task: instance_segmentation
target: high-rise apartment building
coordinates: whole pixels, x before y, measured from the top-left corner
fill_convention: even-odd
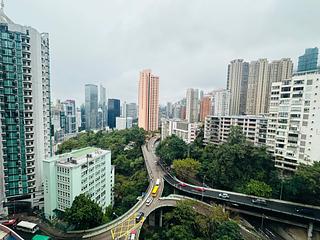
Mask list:
[[[38,207],[42,204],[40,200],[43,193],[41,160],[52,155],[51,123],[50,104],[50,69],[49,46],[49,38],[47,33],[39,33],[36,29],[16,24],[5,15],[2,3],[0,11],[1,70],[0,79],[0,164],[0,213],[5,215],[11,212],[19,204],[18,200],[29,202],[31,207]]]
[[[261,114],[268,113],[269,105],[269,97],[272,83],[281,81],[289,78],[292,76],[293,66],[291,59],[287,58],[283,58],[283,59],[269,63],[267,59],[258,59],[260,60],[250,62],[249,67],[248,87],[247,94],[247,100],[246,113],[252,115],[257,115]]]
[[[298,63],[298,67],[297,71],[300,72],[309,71],[313,71],[317,70],[318,58],[319,51],[317,47],[313,48],[309,48],[305,49],[305,54],[299,57]]]
[[[244,114],[246,109],[247,92],[249,64],[242,59],[236,59],[232,61],[231,61],[229,65],[228,64],[227,85],[227,89],[230,90],[230,102],[229,106],[230,110],[229,111],[230,115],[235,115]]]
[[[98,86],[96,85],[90,84],[86,84],[85,87],[85,115],[86,119],[85,122],[86,126],[86,130],[92,130],[97,129],[97,125],[98,107]]]
[[[120,117],[120,100],[118,99],[108,99],[108,127],[112,129],[115,128],[116,128],[116,118],[119,117]]]
[[[159,118],[159,77],[152,74],[151,70],[147,69],[140,72],[139,87],[139,113],[138,126],[148,131],[154,131],[158,130]]]
[[[212,108],[211,112],[213,116],[228,116],[230,108],[229,109],[230,99],[230,90],[224,89],[220,89],[222,90],[216,90],[211,93],[212,97]]]
[[[186,120],[191,123],[200,121],[199,120],[199,90],[197,89],[189,88],[188,90],[187,88],[186,99]]]
[[[211,115],[212,111],[212,96],[208,95],[204,96],[203,96],[200,102],[200,121],[203,122],[205,121],[205,117],[209,115]]]
[[[64,130],[65,134],[72,134],[77,132],[76,114],[76,110],[75,101],[73,100],[67,100],[62,103],[63,107],[64,114],[65,118],[65,126]]]
[[[239,126],[247,140],[258,146],[265,145],[266,141],[267,123],[267,118],[263,116],[251,116],[247,115],[245,116],[207,116],[206,118],[204,130],[204,142],[207,144],[221,144],[227,142],[229,135],[231,126]]]
[[[320,111],[319,107],[320,99],[320,72],[314,72],[312,73],[300,73],[293,76],[292,79],[283,80],[282,82],[276,82],[272,84],[270,103],[270,108],[268,124],[267,145],[268,149],[274,156],[276,167],[285,171],[295,171],[300,163],[311,164],[320,161],[320,150],[319,146],[320,138]]]
[[[171,102],[167,102],[166,109],[166,118],[172,118],[173,116],[173,106]]]

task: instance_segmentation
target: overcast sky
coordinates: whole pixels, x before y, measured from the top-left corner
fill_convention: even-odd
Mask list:
[[[119,98],[123,101],[137,101],[137,90],[139,71],[145,68],[151,68],[155,74],[160,76],[160,102],[176,101],[183,97],[187,88],[193,87],[202,89],[206,92],[218,88],[224,88],[226,84],[226,73],[228,61],[240,57],[249,61],[260,58],[277,59],[284,57],[291,57],[295,63],[306,47],[320,46],[319,14],[320,4],[319,0],[185,0],[40,0],[5,0],[5,12],[16,23],[32,26],[42,32],[49,32],[51,48],[51,82],[53,99],[75,99],[79,105],[84,101],[84,87],[85,83],[102,84],[107,88],[107,98]]]

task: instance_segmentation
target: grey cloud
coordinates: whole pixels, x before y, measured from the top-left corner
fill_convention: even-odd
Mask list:
[[[226,86],[226,67],[229,61],[235,58],[242,58],[252,60],[262,57],[273,59],[284,57],[290,57],[295,61],[306,47],[319,46],[320,33],[317,29],[318,11],[320,4],[318,0],[299,1],[295,0],[266,0],[262,1],[250,0],[228,0],[224,1],[210,0],[107,0],[50,0],[11,0],[6,3],[6,14],[18,23],[33,26],[39,30],[49,32],[51,41],[51,51],[52,95],[56,98],[75,98],[78,104],[84,102],[84,83],[103,83],[107,90],[108,97],[129,101],[137,101],[137,88],[139,71],[144,68],[151,68],[160,78],[160,90],[161,102],[174,101],[184,96],[186,87],[198,87],[208,91]]]

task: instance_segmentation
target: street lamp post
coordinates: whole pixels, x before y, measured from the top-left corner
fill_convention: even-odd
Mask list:
[[[203,183],[202,188],[203,186],[202,192],[202,196],[201,201],[203,201],[204,189],[204,184],[206,176],[205,174],[203,178]]]
[[[261,226],[260,229],[262,233],[263,231],[264,217],[265,217],[264,214],[262,214]]]

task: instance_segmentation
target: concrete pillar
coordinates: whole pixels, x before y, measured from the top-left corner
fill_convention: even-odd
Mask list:
[[[151,214],[150,213],[148,217],[149,219],[149,225],[154,227],[155,225],[155,211],[154,210]]]
[[[163,225],[163,212],[161,208],[160,210],[160,215],[159,222],[159,226],[162,227]]]
[[[313,223],[311,223],[313,222],[309,223],[308,232],[308,240],[312,240],[313,232]]]

